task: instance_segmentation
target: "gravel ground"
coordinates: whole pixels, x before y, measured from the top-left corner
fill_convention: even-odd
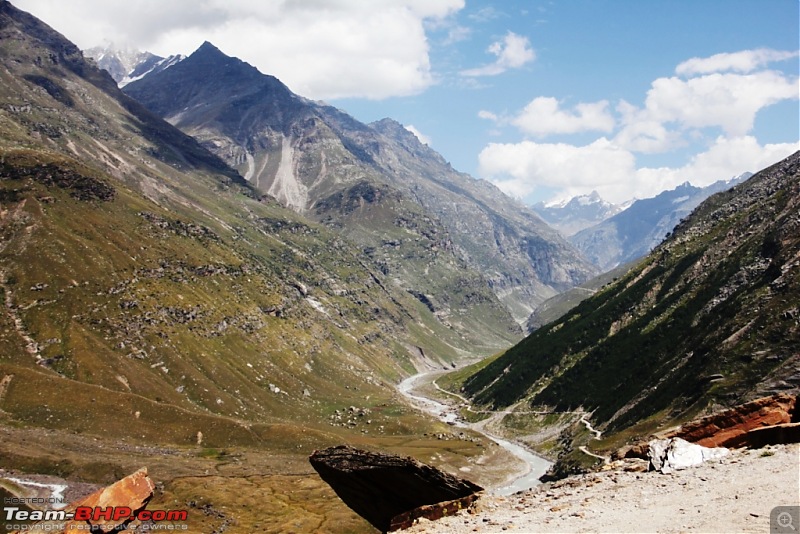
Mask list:
[[[422,520],[405,533],[466,533],[523,532],[527,533],[618,532],[644,533],[649,532],[717,532],[721,533],[770,532],[770,511],[777,506],[800,506],[800,445],[793,444],[756,450],[736,450],[724,458],[668,475],[652,472],[630,472],[619,469],[569,478],[507,497],[482,496],[474,509],[436,521]]]

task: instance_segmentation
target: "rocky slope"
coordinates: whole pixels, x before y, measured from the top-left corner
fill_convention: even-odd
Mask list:
[[[454,325],[471,322],[468,331],[478,329],[485,335],[495,335],[474,320],[480,316],[501,332],[502,314],[510,313],[522,324],[537,303],[586,279],[596,271],[575,250],[527,208],[509,199],[492,185],[455,171],[442,157],[393,120],[387,119],[367,126],[331,106],[309,101],[292,93],[282,83],[206,43],[175,67],[128,85],[126,92],[231,163],[257,188],[290,207],[346,234],[385,263],[385,270],[402,287],[427,299],[444,321]]]
[[[595,426],[609,434],[621,436],[640,430],[683,420],[711,406],[728,405],[782,390],[796,392],[800,386],[800,322],[797,304],[800,300],[800,216],[800,153],[796,153],[732,189],[709,198],[675,229],[672,235],[626,276],[589,298],[559,320],[544,327],[465,380],[462,389],[480,404],[496,407],[517,405],[523,410],[530,406],[556,411],[586,411]]]
[[[653,198],[637,200],[625,209],[571,235],[568,240],[585,254],[589,259],[604,272],[617,266],[643,257],[667,236],[680,221],[686,217],[704,200],[713,194],[728,189],[752,176],[751,172],[727,181],[720,181],[702,188],[685,183],[675,189],[663,192]]]

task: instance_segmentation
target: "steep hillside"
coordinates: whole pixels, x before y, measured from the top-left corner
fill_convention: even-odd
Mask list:
[[[658,426],[682,420],[711,406],[732,404],[777,391],[796,392],[800,386],[800,229],[800,152],[757,174],[744,183],[708,199],[677,227],[671,237],[624,277],[583,302],[559,320],[540,329],[463,382],[464,391],[477,403],[495,407],[520,406],[548,407],[556,411],[586,411],[596,427],[611,434],[638,424]]]
[[[624,210],[594,225],[579,231],[569,237],[569,241],[585,254],[587,258],[604,271],[611,269],[622,263],[633,261],[644,256],[664,239],[682,219],[686,217],[704,200],[713,194],[728,189],[752,176],[750,172],[728,181],[719,181],[706,187],[696,187],[687,182],[672,190],[665,191],[652,198],[637,200]]]
[[[625,275],[625,274],[639,262],[632,262],[617,267],[593,278],[585,283],[557,295],[543,302],[531,315],[526,324],[528,334],[560,318],[581,302],[598,292],[601,288]]]
[[[366,126],[336,108],[309,101],[290,92],[281,82],[205,43],[190,57],[171,68],[128,85],[126,92],[230,162],[258,189],[274,197],[283,204],[339,230],[385,258],[387,274],[408,291],[440,301],[435,311],[454,327],[492,337],[506,329],[506,340],[515,328],[504,324],[503,314],[511,313],[522,324],[537,303],[586,279],[596,271],[586,260],[527,208],[511,200],[490,184],[454,171],[443,158],[394,121],[385,120]],[[452,303],[442,302],[446,295],[454,296]]]
[[[381,268],[342,236],[267,199],[223,161],[119,91],[112,77],[84,60],[80,50],[50,28],[3,0],[0,9],[0,325],[0,469],[107,482],[145,464],[164,486],[155,504],[198,503],[190,521],[193,530],[210,532],[226,524],[229,532],[308,530],[363,532],[370,529],[349,511],[311,474],[305,458],[314,448],[347,442],[430,456],[454,469],[482,451],[481,441],[455,438],[445,450],[440,441],[422,434],[447,431],[446,426],[423,419],[399,400],[392,385],[420,363],[442,366],[475,347],[435,317],[427,305],[394,285]],[[298,493],[256,511],[245,504],[289,484],[298,487]]]

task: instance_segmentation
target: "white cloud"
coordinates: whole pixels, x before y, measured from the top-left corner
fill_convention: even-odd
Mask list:
[[[679,131],[668,130],[662,121],[652,117],[646,109],[640,109],[622,99],[617,106],[616,110],[621,116],[621,123],[622,127],[613,139],[617,144],[631,151],[643,153],[662,153],[686,144]]]
[[[472,77],[485,76],[492,76],[500,74],[511,68],[519,68],[536,59],[535,51],[531,48],[530,43],[527,37],[521,36],[509,31],[502,40],[494,42],[486,51],[496,56],[495,62],[477,68],[464,70],[460,73],[464,76]]]
[[[637,171],[637,180],[643,184],[653,184],[663,189],[672,188],[686,181],[698,186],[705,186],[722,179],[728,179],[747,171],[756,172],[789,156],[800,148],[799,143],[760,144],[755,137],[745,136],[730,138],[719,136],[707,150],[693,156],[686,165],[678,168],[642,168]]]
[[[676,74],[683,75],[705,74],[716,72],[734,71],[744,73],[751,72],[772,62],[783,61],[800,55],[799,51],[780,51],[761,48],[763,49],[748,50],[732,53],[721,53],[705,58],[692,58],[678,65],[675,70]]]
[[[798,98],[798,82],[774,71],[763,71],[751,74],[711,74],[685,80],[674,77],[657,79],[648,93],[645,105],[650,118],[663,122],[676,122],[685,127],[701,128],[715,126],[722,128],[728,135],[735,136],[743,135],[752,129],[757,112],[765,107],[783,100]]]
[[[491,6],[486,6],[468,15],[468,18],[476,22],[484,23],[496,19],[500,18],[502,15],[498,10]]]
[[[517,117],[513,118],[510,122],[526,133],[538,136],[544,136],[554,134],[568,134],[589,131],[611,132],[615,125],[615,120],[608,110],[609,103],[605,100],[593,103],[580,103],[575,106],[573,111],[567,111],[560,109],[560,104],[557,99],[550,97],[537,97],[529,103]]]
[[[157,54],[190,53],[207,39],[227,54],[243,59],[265,73],[277,76],[294,91],[309,98],[326,99],[345,97],[364,97],[374,99],[416,94],[431,86],[436,81],[431,69],[425,23],[450,16],[464,7],[464,0],[376,0],[356,2],[346,0],[280,1],[246,0],[142,0],[135,2],[109,2],[105,0],[17,0],[16,5],[43,18],[82,48],[88,48],[108,40],[130,44]]]
[[[779,102],[798,98],[798,80],[771,69],[748,74],[716,73],[689,78],[685,80],[677,77],[660,78],[652,82],[642,109],[621,100],[616,111],[622,115],[621,128],[614,139],[616,143],[630,150],[646,153],[664,152],[687,144],[686,136],[692,136],[706,128],[720,128],[728,137],[741,137],[751,132],[757,115],[762,109]]]
[[[470,28],[458,25],[456,25],[449,28],[447,35],[442,44],[448,45],[452,45],[465,40],[469,38],[472,32]]]
[[[596,188],[604,198],[614,199],[603,192],[608,188],[627,181],[635,172],[635,158],[633,154],[620,148],[603,137],[590,144],[581,147],[563,143],[552,144],[527,141],[506,144],[490,143],[479,153],[479,174],[493,182],[505,192],[513,196],[524,198],[540,187],[556,188],[569,193],[588,192]]]
[[[567,198],[597,190],[602,197],[613,202],[621,202],[634,198],[647,198],[688,181],[697,186],[706,186],[718,180],[731,178],[747,171],[755,172],[788,156],[800,148],[799,143],[787,143],[762,145],[752,136],[729,138],[719,136],[708,149],[695,155],[683,166],[654,168],[638,167],[634,154],[603,137],[586,146],[576,146],[562,143],[551,144],[526,141],[504,144],[490,143],[479,154],[479,174],[494,183],[509,195],[524,199],[540,188],[557,189],[559,198]]]
[[[410,125],[404,125],[404,128],[415,135],[419,140],[421,142],[426,145],[431,146],[431,138],[428,136],[422,133],[413,125],[409,124]]]
[[[500,119],[499,118],[495,113],[485,110],[480,110],[478,113],[478,117],[482,119],[488,120],[496,122]]]

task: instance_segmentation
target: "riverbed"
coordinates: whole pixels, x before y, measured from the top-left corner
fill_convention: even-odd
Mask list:
[[[501,496],[510,495],[519,491],[527,490],[540,484],[539,477],[543,475],[550,466],[551,462],[531,452],[522,446],[495,435],[488,431],[480,425],[468,423],[460,419],[457,407],[427,397],[421,394],[419,390],[420,386],[434,381],[437,376],[444,374],[440,371],[430,371],[414,375],[404,380],[398,385],[398,389],[414,406],[455,427],[471,429],[482,434],[502,447],[525,463],[526,469],[518,474],[511,482],[498,487],[490,488],[491,493]]]

